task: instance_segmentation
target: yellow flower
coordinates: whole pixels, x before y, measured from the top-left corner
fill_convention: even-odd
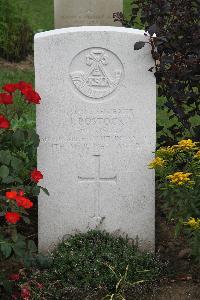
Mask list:
[[[200,159],[200,149],[194,156],[195,158]]]
[[[165,165],[166,161],[159,157],[156,158],[150,162],[149,167],[150,168],[155,169],[153,168],[159,167],[163,167]]]
[[[189,218],[187,222],[183,223],[186,225],[190,226],[193,230],[200,229],[200,220],[198,217],[197,219],[190,217],[192,218]]]
[[[169,175],[165,178],[169,179],[172,184],[179,185],[183,185],[187,183],[192,183],[191,179],[190,181],[190,176],[193,174],[191,173],[177,172],[171,175]]]
[[[197,144],[197,142],[194,142],[190,139],[186,140],[183,140],[177,143],[179,144],[174,146],[174,147],[184,150],[189,150],[195,148]]]
[[[173,147],[167,146],[169,147],[161,147],[161,148],[157,150],[158,155],[162,155],[160,156],[165,155],[163,156],[168,155],[169,155],[169,156],[174,154],[176,150],[174,147]]]

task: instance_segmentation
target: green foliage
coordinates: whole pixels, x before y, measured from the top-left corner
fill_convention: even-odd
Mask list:
[[[199,16],[200,2],[197,0],[192,1],[188,0],[180,0],[176,1],[172,0],[152,1],[154,0],[137,0],[132,2],[132,12],[131,17],[127,20],[122,20],[125,26],[132,27],[137,23],[138,16],[140,16],[141,22],[145,25],[145,29],[148,33],[149,38],[148,42],[151,46],[153,59],[155,60],[155,66],[150,69],[151,73],[155,68],[155,74],[158,85],[158,96],[164,100],[163,109],[167,109],[170,113],[170,119],[177,121],[172,123],[167,128],[158,123],[157,131],[159,131],[158,142],[161,145],[168,145],[178,141],[181,138],[187,137],[199,141],[200,133],[199,117],[200,113],[199,82],[199,71],[198,67],[200,58],[199,53],[199,43],[200,39],[199,22]],[[145,45],[138,41],[135,46],[135,49],[139,49]],[[198,120],[196,124],[193,120]]]
[[[18,128],[18,129],[10,131],[0,135],[0,155],[1,153],[0,162],[0,184],[1,190],[16,189],[24,189],[28,194],[32,188],[30,185],[30,172],[36,165],[36,150],[39,143],[39,139],[34,129],[24,129]]]
[[[30,1],[24,0],[12,0],[15,4],[16,5],[21,7],[23,12],[27,17],[35,33],[41,30],[45,31],[54,29],[54,1],[52,0],[47,0],[43,1],[39,0]]]
[[[133,282],[134,283],[127,281],[127,277],[129,268],[129,266],[127,266],[125,271],[124,274],[119,273],[119,274],[117,273],[113,267],[109,266],[110,269],[113,274],[115,274],[115,275],[118,280],[118,281],[116,285],[114,293],[108,294],[102,299],[105,300],[126,300],[125,291],[128,287],[132,287],[131,288],[137,285],[141,285],[141,284],[145,283],[145,280],[141,280]],[[150,272],[147,270],[145,270],[141,272],[144,273]]]
[[[200,225],[199,229],[193,228],[189,228],[185,229],[185,225],[191,218],[199,220],[200,216],[200,143],[196,143],[191,140],[181,140],[178,144],[171,147],[165,147],[159,148],[156,152],[156,159],[150,163],[150,167],[155,168],[157,177],[157,186],[163,205],[162,205],[169,221],[173,220],[176,223],[175,232],[176,237],[183,228],[187,238],[192,248],[192,253],[200,262],[200,254],[199,250],[200,246]]]
[[[156,257],[152,254],[139,252],[133,245],[129,244],[128,240],[119,237],[115,237],[105,232],[92,231],[82,234],[77,234],[68,238],[59,245],[53,254],[52,260],[52,264],[48,270],[39,272],[38,270],[30,280],[40,282],[44,286],[43,290],[39,290],[34,289],[34,295],[50,299],[62,299],[62,297],[69,297],[69,291],[78,291],[84,294],[95,292],[104,291],[105,296],[107,290],[111,294],[119,295],[123,293],[124,288],[128,286],[134,286],[137,282],[142,284],[145,281],[153,281],[159,278],[164,272],[164,264]],[[36,297],[32,299],[40,299]]]
[[[189,228],[184,228],[184,231],[187,238],[192,251],[191,250],[191,254],[198,263],[200,263],[200,228],[196,229],[194,229],[187,227]],[[200,221],[200,218],[199,219]]]
[[[33,90],[31,85],[21,81],[15,84],[7,84],[2,87],[3,91],[0,95],[1,102],[0,105],[0,116],[10,121],[8,126],[4,127],[0,122],[0,262],[6,259],[14,258],[21,261],[27,260],[28,257],[37,251],[35,243],[18,232],[18,224],[22,219],[26,224],[30,224],[27,210],[33,206],[34,202],[30,201],[27,196],[33,200],[39,193],[41,189],[48,194],[47,190],[37,185],[38,181],[31,176],[32,172],[36,167],[36,151],[39,144],[39,138],[33,126],[26,126],[26,122],[24,119],[24,110],[35,103],[33,98],[39,95]],[[11,101],[9,105],[2,100],[5,95],[10,97]],[[32,97],[28,101],[26,97],[26,92],[32,93]],[[14,90],[8,94],[10,85]]]
[[[37,249],[37,248],[33,240],[30,240],[26,241],[26,237],[18,233],[15,226],[12,226],[8,228],[5,228],[5,226],[1,226],[0,229],[0,261],[3,261],[11,257],[21,261],[25,260],[26,258],[35,253],[36,253]]]
[[[32,52],[33,32],[26,18],[21,15],[21,11],[17,6],[13,4],[13,1],[9,0],[1,0],[0,3],[0,56],[10,61],[19,61],[25,59],[28,54]]]
[[[68,283],[72,285],[77,285],[77,287],[86,289],[89,288],[94,288],[100,286],[104,286],[110,289],[114,288],[116,284],[116,278],[114,273],[110,272],[108,266],[113,266],[118,273],[123,273],[128,264],[129,266],[129,270],[127,276],[128,279],[133,280],[138,280],[144,276],[137,272],[139,271],[149,269],[152,271],[145,275],[148,280],[155,278],[160,272],[159,265],[156,265],[156,262],[151,254],[141,254],[126,241],[122,237],[116,238],[108,234],[94,231],[91,231],[86,234],[79,234],[72,237],[59,245],[55,253],[54,264],[53,263],[54,269],[59,277],[64,283]],[[67,279],[65,274],[68,274]]]

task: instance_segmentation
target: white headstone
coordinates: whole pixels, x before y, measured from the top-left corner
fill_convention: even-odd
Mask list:
[[[97,229],[126,234],[133,239],[139,239],[141,249],[154,249],[154,196],[154,172],[148,168],[148,163],[153,157],[152,153],[155,149],[156,133],[156,85],[154,75],[147,70],[153,65],[149,46],[145,47],[139,51],[134,51],[134,42],[145,39],[142,31],[117,27],[78,27],[51,31],[37,34],[35,38],[35,54],[36,88],[42,98],[42,104],[38,107],[37,116],[37,129],[41,140],[38,152],[38,168],[44,172],[45,176],[43,185],[47,187],[50,193],[50,198],[42,193],[39,198],[39,247],[42,252],[50,248],[67,234],[72,234],[77,231],[85,232],[90,229]]]
[[[120,22],[114,22],[113,13],[118,12],[123,12],[123,0],[54,0],[54,8],[55,28],[60,28],[78,26],[88,25],[116,26],[120,26]]]

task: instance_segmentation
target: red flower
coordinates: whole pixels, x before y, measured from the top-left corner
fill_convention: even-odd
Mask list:
[[[9,93],[11,93],[15,92],[18,87],[17,84],[16,84],[10,83],[12,84],[7,84],[2,87],[3,90]]]
[[[34,169],[31,174],[31,177],[32,181],[36,182],[37,184],[42,178],[43,180],[43,175],[42,174],[39,170],[35,169]]]
[[[21,289],[21,298],[24,300],[29,300],[31,295],[30,290],[27,288],[25,287]]]
[[[6,192],[6,197],[9,199],[16,200],[17,205],[20,207],[20,206],[26,209],[32,208],[33,204],[28,198],[24,197],[24,192],[25,191],[21,190],[19,192],[18,190],[18,194],[16,191],[10,191]]]
[[[13,274],[15,273],[11,274],[9,277],[9,280],[14,281],[18,281],[20,278],[20,274]]]
[[[24,191],[23,190],[19,190],[18,193],[19,196],[24,196]]]
[[[14,199],[15,201],[17,194],[17,192],[13,190],[6,192],[6,197],[9,199]]]
[[[8,212],[5,214],[5,218],[8,223],[15,224],[20,220],[21,216],[20,217],[19,213],[15,212]]]
[[[16,85],[19,90],[20,90],[23,95],[24,91],[28,90],[32,90],[33,88],[31,84],[29,83],[27,83],[23,81],[19,81]]]
[[[4,93],[0,93],[0,104],[13,104],[12,97],[12,95]]]
[[[0,128],[6,129],[10,127],[10,122],[2,115],[0,115]]]
[[[16,196],[16,199],[15,197],[18,206],[20,207],[20,206],[26,209],[28,209],[32,207],[33,205],[33,204],[29,199],[22,196]]]
[[[23,93],[27,101],[37,104],[40,104],[41,97],[39,95],[36,91],[29,89],[27,89],[23,91]]]

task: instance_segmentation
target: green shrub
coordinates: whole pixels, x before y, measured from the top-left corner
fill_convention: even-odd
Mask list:
[[[133,287],[138,281],[145,282],[151,282],[159,278],[164,272],[164,264],[156,257],[152,254],[148,253],[141,253],[125,239],[121,237],[116,237],[104,232],[94,231],[89,231],[88,233],[82,234],[77,234],[62,242],[57,248],[53,254],[52,264],[49,269],[40,271],[38,270],[22,284],[29,285],[32,295],[36,295],[32,299],[79,299],[78,295],[73,298],[76,293],[84,299],[84,295],[94,293],[100,293],[102,290],[104,294],[109,293],[123,292],[119,290],[129,286]],[[38,288],[29,282],[36,282],[43,286],[43,289]],[[100,299],[95,296],[90,299]],[[73,297],[69,296],[72,291]]]
[[[33,31],[30,26],[26,18],[21,15],[20,9],[16,6],[9,0],[0,0],[0,56],[10,61],[18,61],[22,60],[26,58],[28,54],[32,52],[33,35]]]
[[[142,23],[149,38],[148,42],[151,46],[151,50],[152,56],[155,61],[155,69],[152,65],[151,71],[155,71],[158,86],[158,93],[159,99],[163,99],[162,109],[166,109],[170,112],[169,117],[172,120],[167,128],[160,123],[157,127],[158,136],[157,140],[160,145],[171,145],[182,138],[191,138],[199,142],[200,132],[200,127],[199,123],[200,109],[199,86],[199,63],[200,59],[199,44],[200,38],[199,16],[200,4],[199,0],[156,0],[136,0],[131,3],[132,12],[129,20],[121,20],[125,26],[132,27],[137,25],[139,16]],[[135,50],[142,48],[146,43],[139,41],[135,44]]]
[[[200,262],[200,200],[199,202],[200,194],[200,143],[194,142],[190,139],[187,140],[181,140],[178,144],[171,147],[161,147],[156,152],[156,157],[150,164],[150,168],[156,169],[157,179],[157,187],[163,202],[163,208],[169,221],[173,220],[176,225],[176,235],[180,233],[180,229],[182,229],[186,235],[186,238],[191,246],[193,256]]]

